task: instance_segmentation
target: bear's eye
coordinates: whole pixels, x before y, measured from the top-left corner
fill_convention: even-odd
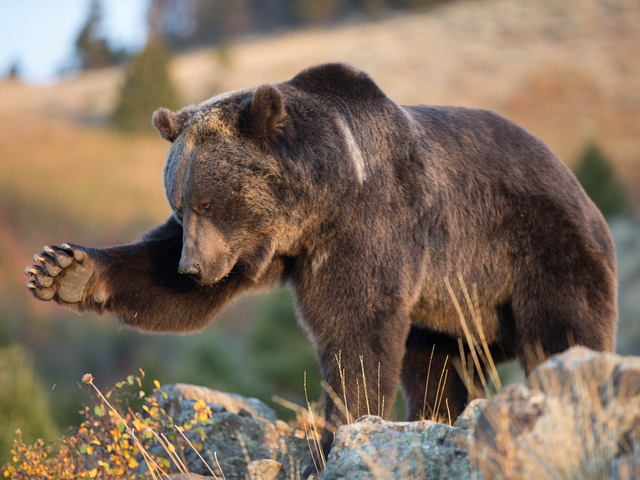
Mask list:
[[[209,203],[207,203],[202,206],[203,211],[204,210],[209,210],[211,206],[211,204]]]

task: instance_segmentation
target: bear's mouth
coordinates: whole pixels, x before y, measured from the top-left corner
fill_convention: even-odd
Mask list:
[[[234,265],[228,272],[224,273],[224,272],[219,276],[205,276],[200,273],[195,275],[189,274],[188,275],[193,281],[199,285],[203,286],[207,286],[211,287],[220,284],[225,283],[230,280],[233,276],[241,274],[237,268],[237,265]]]

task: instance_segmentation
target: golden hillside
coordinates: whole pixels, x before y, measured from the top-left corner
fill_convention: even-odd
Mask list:
[[[322,62],[347,61],[369,72],[389,96],[400,103],[456,104],[497,110],[542,137],[570,166],[588,142],[595,139],[618,170],[636,205],[640,205],[640,3],[635,0],[489,0],[452,3],[416,14],[397,14],[374,22],[346,24],[333,28],[286,32],[264,38],[246,38],[223,52],[210,48],[182,55],[172,62],[172,75],[186,103],[201,101],[215,93],[256,84],[286,80],[305,67]],[[122,68],[91,72],[46,88],[11,82],[0,83],[0,224],[12,226],[0,233],[0,267],[21,272],[33,249],[42,246],[27,233],[36,221],[54,237],[65,232],[65,226],[83,225],[82,241],[99,238],[103,243],[139,233],[140,227],[162,219],[168,212],[161,185],[161,171],[167,144],[158,138],[125,136],[109,129],[106,120],[113,107],[123,75]],[[48,241],[68,241],[63,236]]]

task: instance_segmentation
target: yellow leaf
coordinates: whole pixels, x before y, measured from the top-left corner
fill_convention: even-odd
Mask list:
[[[90,478],[94,478],[96,477],[98,472],[97,468],[93,468],[89,473]]]
[[[92,446],[88,446],[87,449],[86,453],[89,455],[91,455],[93,452],[93,448]]]
[[[154,384],[157,389],[161,388],[160,387],[160,384],[158,380],[154,380]]]

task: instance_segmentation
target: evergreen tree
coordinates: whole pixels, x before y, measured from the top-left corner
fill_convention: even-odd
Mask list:
[[[19,80],[20,74],[20,70],[19,63],[20,62],[16,61],[11,64],[8,74],[7,79],[15,81]]]
[[[607,219],[628,212],[628,204],[624,187],[611,168],[609,163],[600,150],[596,145],[592,143],[585,149],[576,172],[576,176],[585,190],[587,194],[600,210]]]
[[[164,107],[174,110],[180,106],[176,92],[170,80],[168,70],[169,56],[163,43],[157,38],[152,38],[141,53],[135,57],[128,70],[126,78],[121,90],[120,100],[113,116],[114,123],[121,129],[126,131],[151,132],[151,115],[158,107]]]
[[[114,63],[115,58],[113,53],[110,49],[106,39],[100,36],[100,27],[102,20],[102,10],[100,0],[92,0],[88,18],[76,41],[76,51],[80,61],[81,68],[84,70],[108,66]]]

